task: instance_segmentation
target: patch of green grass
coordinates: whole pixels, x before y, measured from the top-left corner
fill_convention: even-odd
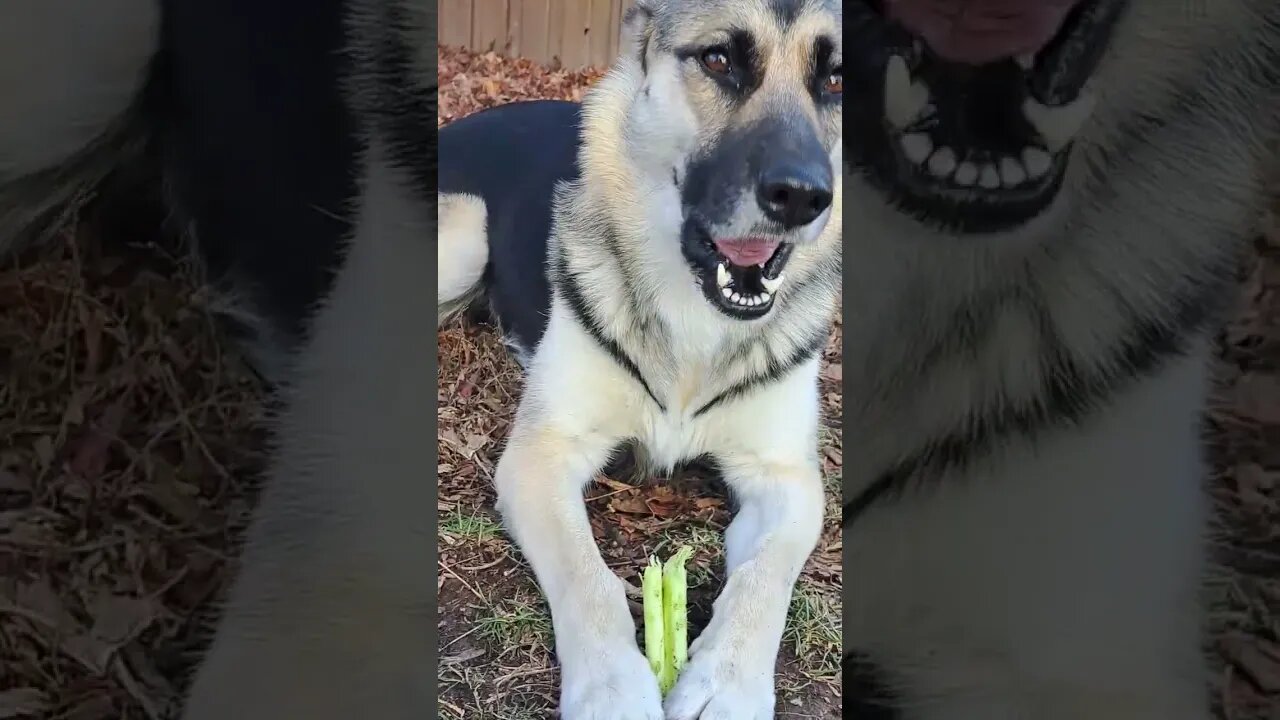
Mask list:
[[[791,646],[799,662],[800,667],[813,679],[831,681],[839,678],[842,642],[842,618],[838,600],[802,582],[796,587],[792,597],[783,641]]]
[[[723,556],[723,536],[717,529],[698,523],[687,523],[664,534],[651,552],[657,555],[664,562],[682,546],[688,544],[696,553],[687,565],[688,587],[699,588],[717,581],[714,574],[715,560]]]
[[[818,437],[820,446],[825,446],[833,444],[837,436],[837,430],[830,426],[823,424],[818,427]]]
[[[719,555],[723,550],[723,536],[718,530],[703,524],[690,522],[679,526],[663,535],[658,541],[653,550],[664,561],[683,545],[688,545],[694,549],[695,553],[711,551]]]
[[[842,490],[842,473],[838,472],[824,473],[823,481],[825,490],[829,497],[840,498]]]
[[[544,720],[548,715],[545,709],[527,707],[520,705],[520,692],[514,692],[507,694],[493,694],[492,677],[480,676],[472,676],[466,680],[453,683],[464,687],[457,687],[447,700],[441,696],[438,708],[438,717],[444,720]],[[461,701],[466,701],[465,706],[457,704]]]
[[[548,646],[550,641],[552,628],[549,616],[539,608],[528,602],[516,599],[509,599],[486,608],[477,619],[477,635],[483,640],[497,647],[506,648],[535,645]]]
[[[449,514],[439,521],[439,533],[453,537],[480,542],[500,538],[502,534],[501,527],[493,520],[482,514],[471,512],[465,512],[459,509]]]

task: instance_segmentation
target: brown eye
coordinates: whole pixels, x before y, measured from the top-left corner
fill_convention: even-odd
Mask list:
[[[828,76],[824,84],[824,90],[829,93],[834,94],[838,94],[842,93],[842,71],[838,69]]]
[[[730,61],[725,51],[718,49],[712,49],[704,52],[701,58],[702,63],[710,72],[718,74],[729,74],[731,67]]]

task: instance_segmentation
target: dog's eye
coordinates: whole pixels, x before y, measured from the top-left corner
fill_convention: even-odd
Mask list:
[[[701,61],[704,67],[710,72],[723,75],[729,73],[731,69],[731,64],[727,53],[723,50],[719,48],[712,48],[704,52],[701,57]]]
[[[842,94],[842,69],[838,68],[829,74],[824,83],[824,88],[826,92],[833,94]]]

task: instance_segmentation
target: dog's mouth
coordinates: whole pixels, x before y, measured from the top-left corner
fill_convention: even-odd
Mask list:
[[[772,309],[785,280],[784,269],[795,245],[776,237],[758,236],[731,238],[713,238],[696,224],[688,223],[685,231],[684,254],[704,295],[711,304],[723,313],[736,319],[750,320],[762,317]]]
[[[1086,86],[1109,43],[1111,31],[1128,2],[1124,0],[862,0],[853,4],[854,68],[855,97],[864,100],[853,105],[854,142],[849,150],[852,163],[897,206],[921,220],[961,234],[1012,230],[1046,211],[1060,190],[1074,140],[1093,109]]]

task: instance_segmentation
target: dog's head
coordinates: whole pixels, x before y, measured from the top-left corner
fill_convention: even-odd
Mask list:
[[[656,246],[630,249],[645,254],[643,261],[667,274],[667,283],[684,283],[690,274],[699,292],[723,315],[746,321],[766,316],[792,281],[819,268],[838,265],[843,78],[840,3],[836,0],[639,0],[624,20],[622,56],[586,106],[588,122],[606,112],[610,117],[596,127],[616,127],[614,138],[593,138],[597,169],[607,174],[622,165],[631,176],[639,218]]]
[[[848,30],[853,42],[847,78],[857,101],[850,117],[851,144],[848,159],[855,172],[852,200],[861,212],[886,203],[913,223],[887,225],[896,237],[999,237],[1021,243],[1057,233],[1071,208],[1093,204],[1100,181],[1115,164],[1131,162],[1124,148],[1143,143],[1142,128],[1159,129],[1159,120],[1188,110],[1178,107],[1178,87],[1203,86],[1216,56],[1240,51],[1232,44],[1258,34],[1267,0],[1206,0],[1188,3],[1159,0],[856,0],[849,4]]]

